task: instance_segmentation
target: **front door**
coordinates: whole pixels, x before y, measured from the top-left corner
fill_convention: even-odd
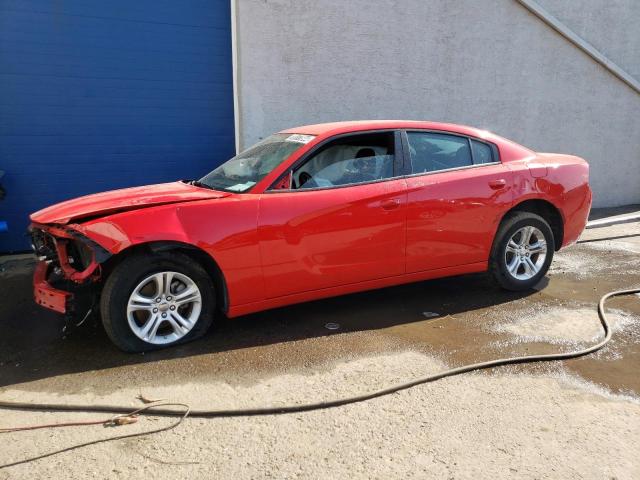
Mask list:
[[[285,190],[270,190],[261,195],[258,222],[260,248],[267,299],[291,294],[350,284],[404,274],[405,256],[406,181],[396,175],[396,137],[394,132],[375,133],[342,136],[324,144],[292,171],[292,188]]]

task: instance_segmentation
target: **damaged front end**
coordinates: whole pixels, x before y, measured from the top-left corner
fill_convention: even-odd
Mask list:
[[[73,325],[78,325],[84,321],[95,308],[99,291],[98,287],[102,274],[102,265],[112,254],[90,239],[70,227],[53,226],[34,223],[29,229],[33,248],[38,260],[34,274],[34,301],[44,307],[65,315],[66,321],[65,329]]]

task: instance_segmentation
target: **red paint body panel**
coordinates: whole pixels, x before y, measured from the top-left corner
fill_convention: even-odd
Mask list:
[[[323,190],[268,193],[262,194],[259,219],[259,237],[264,277],[268,280],[265,285],[266,298],[271,298],[346,284],[405,274],[405,261],[406,183],[404,179],[390,181],[359,185],[353,187]]]
[[[542,153],[519,161],[513,162],[507,165],[513,172],[513,185],[514,205],[529,200],[541,199],[550,203],[556,207],[560,213],[564,224],[563,247],[576,242],[586,225],[592,202],[592,193],[588,183],[589,175],[589,168],[587,162],[578,157],[560,154],[546,154]],[[539,176],[544,164],[545,176]],[[529,168],[532,163],[534,168]]]
[[[34,298],[35,302],[44,307],[55,311],[59,313],[66,313],[67,309],[67,302],[73,297],[71,293],[54,288],[46,281],[49,266],[46,262],[42,261],[37,263],[34,273]]]
[[[137,209],[155,205],[174,203],[213,198],[219,198],[229,195],[223,192],[217,192],[196,187],[180,182],[129,188],[94,194],[66,201],[33,213],[30,217],[32,221],[43,224],[53,223],[60,224],[65,224],[74,219],[81,219],[88,216],[105,215],[121,211]]]
[[[231,318],[277,307],[353,293],[408,283],[459,275],[482,272],[487,269],[487,262],[480,263],[414,273],[382,278],[353,284],[342,285],[313,291],[307,291],[283,297],[268,299],[255,303],[231,306],[227,314]]]
[[[36,224],[65,224],[116,256],[137,245],[153,242],[177,242],[202,250],[216,262],[225,279],[230,317],[298,302],[432,278],[486,270],[491,245],[500,221],[511,208],[529,199],[543,200],[558,208],[564,224],[563,246],[575,241],[584,228],[591,204],[587,163],[577,157],[537,153],[491,133],[469,127],[428,122],[376,121],[335,123],[300,127],[282,132],[317,135],[254,186],[249,193],[227,193],[201,188],[179,182],[107,192],[61,203],[31,215]],[[401,176],[383,181],[318,190],[270,191],[270,186],[291,168],[296,161],[323,141],[340,134],[384,129],[436,130],[480,138],[497,145],[501,162],[411,176]],[[59,308],[63,297],[58,295],[50,308]],[[40,268],[37,283],[42,286],[43,274]]]
[[[130,211],[91,221],[76,227],[80,232],[98,243],[113,254],[117,254],[133,246],[158,241],[170,241],[195,246],[210,255],[217,263],[224,276],[227,286],[230,304],[245,303],[263,299],[264,287],[257,232],[257,223],[259,195],[244,194],[242,195],[231,195],[218,199],[184,203],[177,205],[165,205],[149,208],[142,211]]]
[[[513,195],[510,187],[512,172],[502,164],[496,164],[444,172],[436,172],[407,178],[408,188],[407,241],[406,264],[408,273],[443,268],[488,261],[489,252],[498,226],[505,212],[510,209],[513,201]],[[496,180],[505,180],[505,187],[496,190],[491,187],[490,183]]]

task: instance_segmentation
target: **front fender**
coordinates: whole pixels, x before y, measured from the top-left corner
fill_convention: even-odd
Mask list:
[[[257,218],[259,195],[243,195],[217,200],[196,201],[178,205],[165,205],[120,213],[72,226],[115,255],[133,246],[158,242],[174,242],[193,246],[207,253],[219,267],[226,279],[230,306],[262,300],[264,295],[264,284],[257,238]]]
[[[82,224],[74,224],[69,226],[102,246],[113,254],[117,254],[126,249],[135,245],[157,241],[174,241],[184,243],[191,243],[182,223],[178,215],[179,207],[172,208],[153,208],[112,215]]]

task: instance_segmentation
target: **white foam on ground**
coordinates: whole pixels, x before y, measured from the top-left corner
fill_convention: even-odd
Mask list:
[[[576,249],[571,248],[567,250],[558,252],[554,257],[549,270],[551,274],[558,273],[568,273],[573,275],[580,279],[584,278],[592,274],[607,270],[610,267],[606,263],[601,261],[598,257],[594,256],[586,255]]]
[[[640,396],[637,395],[631,392],[623,393],[614,393],[605,386],[589,381],[582,377],[580,377],[563,369],[556,372],[547,374],[544,376],[553,378],[570,387],[590,393],[604,398],[608,400],[620,400],[630,402],[640,406]]]
[[[579,307],[573,308],[562,306],[517,311],[513,312],[512,318],[492,325],[488,328],[497,333],[507,333],[515,336],[514,343],[542,342],[556,344],[574,344],[594,342],[603,338],[604,333],[596,308]],[[611,309],[606,313],[613,333],[629,330],[634,336],[639,334],[640,320],[637,316],[624,311]]]

